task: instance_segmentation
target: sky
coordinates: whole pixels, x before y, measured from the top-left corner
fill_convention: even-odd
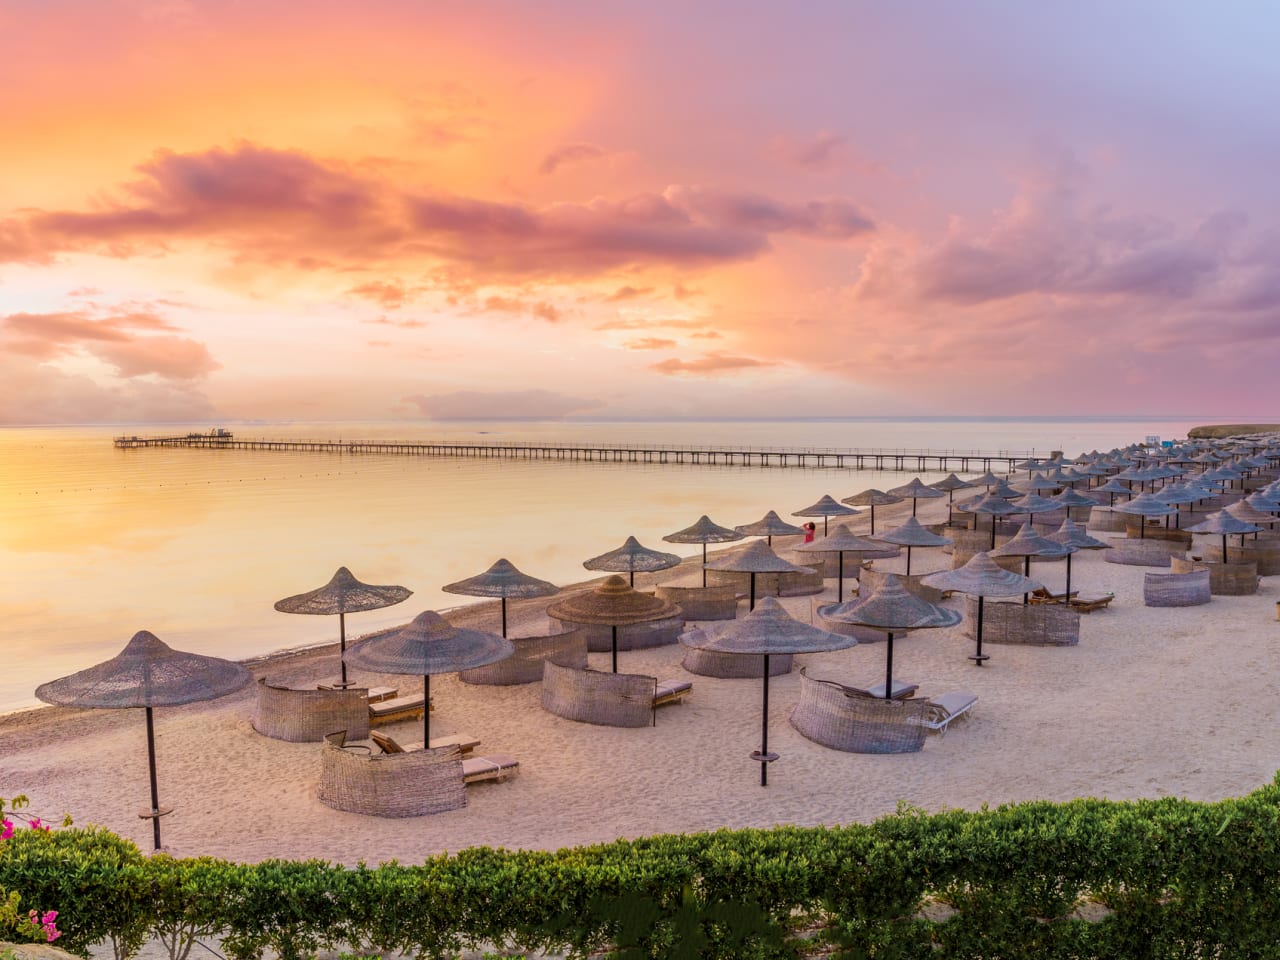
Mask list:
[[[1280,14],[1272,3],[1085,0],[1061,5],[988,0],[612,2],[285,2],[269,0],[0,0],[0,423],[474,418],[1275,414],[1274,372],[1280,364],[1280,126],[1273,121],[1280,66],[1272,48]]]

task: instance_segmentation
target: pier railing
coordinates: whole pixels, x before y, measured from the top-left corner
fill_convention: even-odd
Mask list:
[[[376,440],[239,438],[226,433],[171,436],[119,436],[112,441],[117,449],[140,449],[158,447],[325,453],[337,455],[391,455],[616,462],[797,467],[829,467],[899,471],[998,470],[1009,473],[1015,465],[1034,455],[1024,451],[997,451],[877,448],[873,449],[697,444],[655,444],[554,441],[513,441],[462,439],[430,440]]]

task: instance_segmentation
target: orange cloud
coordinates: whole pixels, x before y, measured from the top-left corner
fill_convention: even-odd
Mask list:
[[[625,342],[623,345],[626,349],[635,350],[650,350],[674,348],[678,345],[675,340],[652,337],[647,337]]]
[[[591,143],[579,142],[565,145],[550,153],[545,157],[539,166],[539,171],[545,175],[551,174],[561,167],[567,164],[573,164],[600,158],[606,155],[606,151],[601,147]]]
[[[710,377],[745,369],[776,366],[776,363],[748,357],[734,356],[713,352],[695,360],[687,361],[673,358],[651,365],[650,368],[665,375],[680,375],[703,376]]]

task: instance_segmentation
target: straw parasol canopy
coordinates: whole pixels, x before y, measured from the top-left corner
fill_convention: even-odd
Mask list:
[[[727,623],[712,636],[697,628],[682,635],[680,643],[699,649],[741,655],[760,655],[764,657],[762,696],[761,748],[750,756],[761,763],[761,786],[767,785],[767,764],[777,759],[777,754],[768,751],[768,685],[770,673],[768,659],[771,655],[806,653],[844,649],[856,645],[856,638],[836,634],[799,622],[789,615],[779,601],[772,597],[764,597],[758,606],[741,619]]]
[[[1222,535],[1222,558],[1225,565],[1227,561],[1227,536],[1237,534],[1241,535],[1241,546],[1244,542],[1244,534],[1261,532],[1263,528],[1256,524],[1237,517],[1226,510],[1220,510],[1210,514],[1201,522],[1185,529],[1189,532]]]
[[[1028,514],[1028,522],[1034,514],[1053,511],[1059,509],[1061,504],[1052,499],[1046,498],[1034,493],[1029,493],[1016,499],[1009,501],[1021,513]]]
[[[734,572],[745,572],[750,574],[749,610],[755,607],[755,580],[757,573],[768,573],[805,572],[805,568],[793,564],[777,556],[768,545],[757,540],[752,542],[737,552],[706,564],[706,569]],[[814,541],[810,548],[819,541]]]
[[[746,536],[736,530],[720,526],[711,521],[708,516],[704,515],[691,526],[663,537],[664,541],[675,543],[697,543],[702,545],[703,579],[703,586],[706,587],[706,580],[707,544],[739,541]]]
[[[943,496],[943,492],[923,483],[917,475],[909,483],[890,489],[887,494],[905,499],[909,497],[912,501],[912,517],[916,517],[917,499],[935,499]]]
[[[416,616],[409,624],[370,636],[353,645],[344,657],[354,665],[376,673],[422,676],[424,682],[423,721],[424,749],[430,745],[429,729],[431,706],[429,684],[431,675],[456,672],[494,663],[512,655],[515,649],[509,640],[487,632],[457,627],[451,624],[435,611],[427,610]]]
[[[745,536],[763,536],[767,538],[767,544],[771,546],[772,535],[804,535],[805,530],[801,527],[787,523],[774,511],[769,510],[760,520],[753,523],[737,526],[736,530]]]
[[[445,593],[501,599],[501,614],[502,636],[507,637],[507,599],[522,599],[553,595],[560,589],[553,584],[525,574],[504,558],[500,558],[485,572],[467,579],[446,585],[441,588]]]
[[[874,488],[870,488],[850,497],[841,499],[842,503],[852,506],[866,506],[870,508],[870,532],[873,536],[875,532],[875,507],[899,503],[903,498],[884,492]]]
[[[987,515],[991,517],[991,545],[994,549],[996,537],[996,518],[1003,516],[1007,516],[1021,512],[1010,501],[991,492],[979,499],[958,505],[960,510],[978,515]]]
[[[1113,476],[1105,483],[1094,488],[1095,492],[1104,492],[1108,494],[1110,498],[1108,506],[1114,507],[1116,494],[1122,494],[1129,498],[1133,497],[1133,492],[1130,486]]]
[[[1021,497],[1023,494],[1006,481],[1002,479],[988,490],[988,495],[1008,500],[1012,500]]]
[[[1066,555],[1066,584],[1063,599],[1064,604],[1070,604],[1071,588],[1071,568],[1073,551],[1084,549],[1110,549],[1110,544],[1089,535],[1084,528],[1067,516],[1058,530],[1047,535],[1047,539],[1075,549]]]
[[[1231,504],[1225,508],[1226,512],[1238,519],[1257,524],[1270,525],[1280,521],[1277,517],[1259,510],[1246,500],[1242,500]]]
[[[607,625],[612,627],[612,672],[617,673],[617,627],[678,616],[682,613],[679,606],[651,595],[634,590],[619,576],[613,574],[593,589],[575,593],[548,606],[547,613],[551,617],[576,623]]]
[[[797,552],[812,553],[837,553],[838,579],[836,599],[841,603],[843,596],[843,557],[846,552],[869,553],[881,553],[884,549],[881,543],[859,537],[851,532],[846,524],[838,524],[833,532],[822,538],[795,548]]]
[[[1029,577],[1031,560],[1033,556],[1045,559],[1056,559],[1069,556],[1074,552],[1074,548],[1035,533],[1032,523],[1028,522],[1023,524],[1016,535],[1005,543],[989,552],[992,557],[1024,557],[1024,575]],[[1024,604],[1028,602],[1028,595],[1024,593]]]
[[[810,506],[794,512],[790,515],[800,517],[816,517],[820,516],[824,518],[824,537],[829,533],[829,519],[834,516],[851,516],[861,512],[853,508],[844,506],[829,495],[825,495],[816,502]]]
[[[1047,499],[1068,510],[1072,507],[1092,507],[1097,505],[1096,501],[1070,487],[1066,487],[1057,494]]]
[[[1044,490],[1056,489],[1064,485],[1061,481],[1049,478],[1040,473],[1033,474],[1028,482],[1027,487],[1031,492],[1038,492]]]
[[[345,617],[347,613],[361,612],[388,607],[400,603],[412,595],[412,591],[402,586],[392,585],[370,585],[357,580],[344,565],[339,568],[327,584],[309,592],[284,598],[274,604],[274,609],[283,613],[314,615],[338,615],[340,626],[340,644],[341,684],[347,686],[346,660],[341,657],[346,652],[345,634]]]
[[[160,808],[157,785],[153,707],[174,706],[221,697],[240,689],[252,680],[250,672],[240,664],[225,659],[174,650],[145,629],[136,633],[120,654],[98,665],[41,685],[34,692],[45,703],[78,708],[145,708],[151,805],[138,816],[152,820],[154,845],[158,851],[161,847],[160,818],[172,811]]]
[[[955,491],[959,489],[973,488],[977,484],[959,479],[955,473],[950,473],[947,477],[930,485],[934,488],[948,493],[948,523],[952,522],[953,517],[954,499]]]
[[[1002,482],[1002,479],[989,470],[981,476],[978,477],[972,482],[974,486],[983,486],[989,489],[994,486]]]
[[[978,552],[962,568],[926,575],[921,582],[925,585],[942,590],[953,590],[978,597],[978,617],[976,631],[976,654],[969,657],[979,667],[988,657],[982,653],[982,632],[985,597],[990,596],[1002,597],[1024,594],[1043,586],[1041,582],[1003,569],[992,560],[987,552]]]
[[[893,638],[895,632],[953,626],[963,620],[960,613],[926,601],[909,592],[898,576],[889,573],[867,597],[832,607],[823,608],[821,614],[829,620],[860,625],[887,632],[885,699],[892,699]]]
[[[898,527],[880,535],[876,539],[907,548],[906,575],[910,576],[911,552],[914,547],[937,547],[954,543],[953,539],[930,532],[913,516]]]
[[[1149,493],[1142,493],[1125,503],[1112,507],[1115,511],[1142,516],[1144,520],[1141,525],[1141,538],[1145,538],[1145,518],[1153,516],[1168,516],[1177,512],[1175,507],[1162,502]]]
[[[682,561],[678,555],[653,550],[642,545],[632,536],[628,536],[623,545],[619,548],[583,562],[584,569],[614,573],[629,573],[629,583],[634,587],[634,576],[636,572],[652,572],[676,566]]]

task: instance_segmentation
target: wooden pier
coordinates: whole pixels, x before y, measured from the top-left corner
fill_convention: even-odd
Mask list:
[[[1014,452],[760,447],[482,441],[468,440],[410,441],[309,440],[305,439],[243,439],[225,432],[154,437],[124,436],[113,438],[114,447],[125,450],[166,447],[231,450],[323,453],[334,455],[394,455],[661,464],[872,469],[881,471],[948,472],[1013,472],[1014,465],[1033,456],[1027,452]]]

